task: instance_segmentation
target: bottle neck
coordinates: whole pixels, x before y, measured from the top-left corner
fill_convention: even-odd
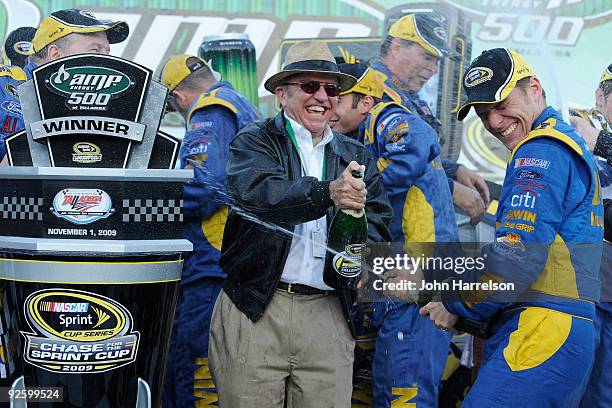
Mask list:
[[[343,213],[347,214],[356,218],[360,218],[364,216],[365,213],[363,209],[361,210],[344,209],[340,209]]]

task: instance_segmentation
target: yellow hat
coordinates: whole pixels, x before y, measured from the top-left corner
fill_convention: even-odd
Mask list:
[[[340,72],[350,75],[354,77],[358,78],[354,86],[340,94],[343,95],[354,92],[359,93],[377,98],[382,98],[385,90],[385,84],[386,76],[381,72],[371,69],[366,65],[361,63],[353,64],[343,63],[339,65]]]
[[[72,33],[80,33],[82,34],[100,32],[106,32],[109,44],[120,43],[126,39],[129,33],[129,29],[128,24],[124,21],[114,21],[100,20],[86,10],[74,9],[67,9],[53,12],[41,22],[32,41],[32,46],[30,49],[30,55],[40,51],[53,42]]]
[[[439,58],[449,56],[450,52],[447,45],[448,38],[446,29],[430,14],[410,14],[404,16],[391,25],[387,34],[392,37],[415,42],[422,46],[428,53]]]
[[[612,80],[612,64],[610,64],[604,71],[600,80],[600,84],[608,80]]]
[[[519,80],[536,75],[530,65],[517,53],[507,48],[496,48],[491,50],[486,50],[471,63],[463,77],[463,84],[467,97],[457,112],[457,118],[460,122],[466,117],[471,107],[477,104],[492,104],[501,102],[509,96]]]
[[[186,78],[194,72],[204,67],[208,67],[207,62],[196,56],[184,54],[179,55],[175,55],[169,58],[162,68],[160,79],[163,85],[165,85],[168,89],[170,93]]]

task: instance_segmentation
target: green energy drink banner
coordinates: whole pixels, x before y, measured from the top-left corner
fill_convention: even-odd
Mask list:
[[[228,33],[204,37],[203,41],[198,51],[198,55],[206,61],[209,61],[213,69],[221,74],[224,79],[232,83],[235,89],[242,94],[256,106],[260,105],[257,88],[257,73],[255,49],[247,34],[241,33]]]

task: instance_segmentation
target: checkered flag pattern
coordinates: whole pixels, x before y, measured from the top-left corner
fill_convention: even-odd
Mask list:
[[[179,200],[169,199],[170,200],[159,199],[155,200],[151,199],[135,199],[133,200],[123,199],[123,222],[168,222],[183,221],[183,215],[181,211],[183,204],[183,200]]]
[[[18,197],[13,196],[9,197],[0,197],[0,216],[2,219],[21,220],[42,221],[43,217],[43,213],[41,212],[43,205],[43,198],[25,197]]]

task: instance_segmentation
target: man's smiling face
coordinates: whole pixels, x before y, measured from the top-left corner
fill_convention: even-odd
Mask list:
[[[475,105],[475,109],[483,124],[486,129],[506,146],[509,150],[513,150],[516,145],[531,131],[533,124],[541,112],[536,99],[539,83],[533,84],[530,82],[528,86],[524,89],[518,86],[514,88],[508,97],[499,103],[491,104],[479,104]],[[531,77],[531,81],[535,79]]]
[[[338,84],[337,76],[330,74],[313,73],[311,74],[297,74],[285,80],[292,84],[276,88],[276,94],[286,114],[307,129],[314,135],[318,135],[322,134],[332,115],[337,102],[338,97],[329,97],[322,86],[313,94],[309,94],[303,91],[297,84],[312,81],[318,81],[322,84]]]

